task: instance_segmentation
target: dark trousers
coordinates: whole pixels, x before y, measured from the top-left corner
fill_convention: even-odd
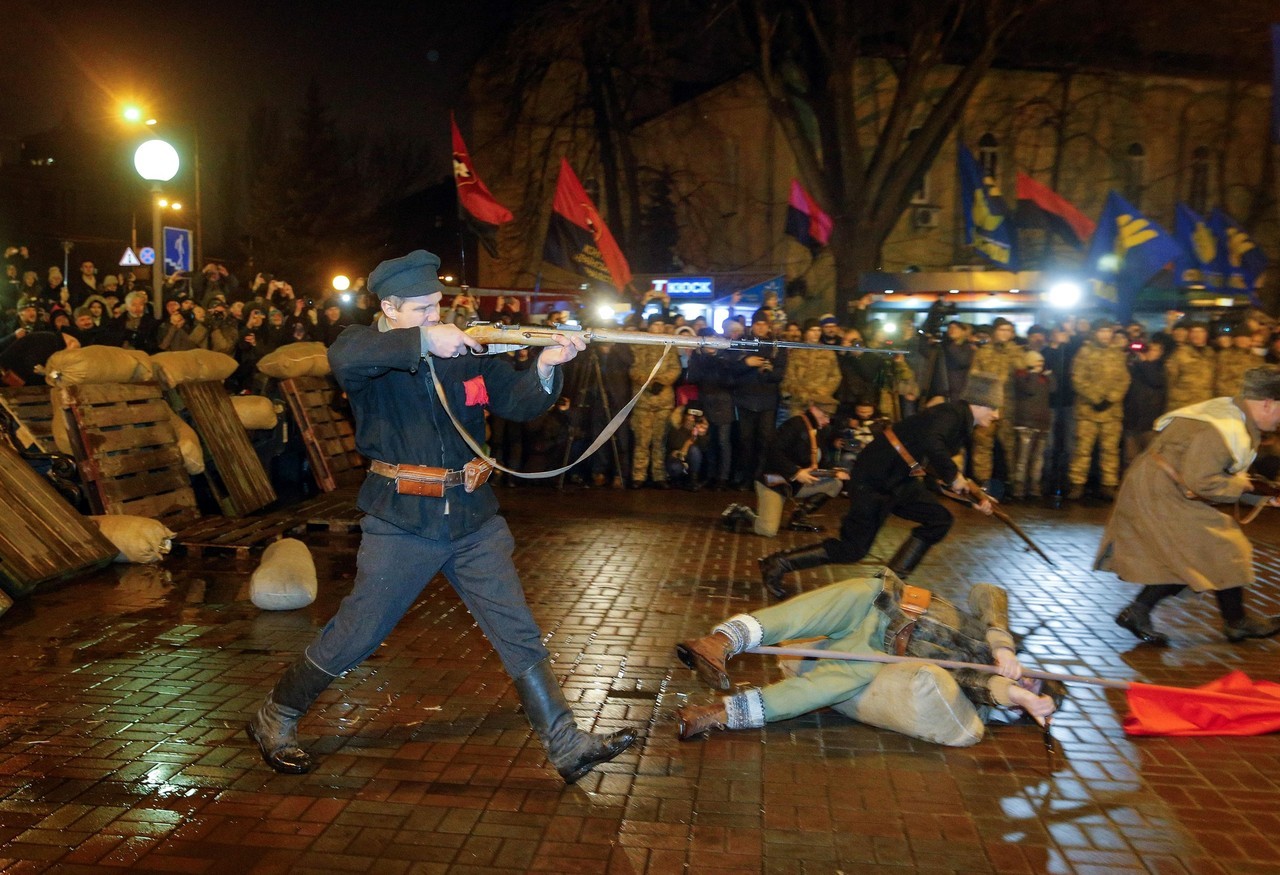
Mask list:
[[[764,411],[754,411],[738,409],[738,441],[735,453],[736,479],[741,483],[750,483],[762,474],[763,450],[773,440],[776,433],[775,408]]]
[[[941,541],[947,534],[953,522],[953,516],[917,478],[890,492],[856,480],[850,483],[850,506],[841,524],[839,538],[828,539],[823,543],[832,562],[847,564],[858,562],[869,553],[878,533],[890,515],[919,524],[911,536],[931,546]]]
[[[548,655],[540,630],[528,606],[512,558],[514,540],[502,516],[492,517],[474,533],[452,541],[435,541],[413,534],[372,516],[365,516],[361,523],[362,537],[357,560],[357,572],[352,591],[306,651],[309,660],[330,675],[339,676],[363,661],[386,639],[434,575],[442,571],[498,654],[509,675],[515,678]]]

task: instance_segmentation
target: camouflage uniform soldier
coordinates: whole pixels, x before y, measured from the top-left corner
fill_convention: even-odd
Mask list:
[[[1076,394],[1075,416],[1076,422],[1075,446],[1069,473],[1071,487],[1068,498],[1077,499],[1083,496],[1095,443],[1099,446],[1103,498],[1113,498],[1119,483],[1120,453],[1123,419],[1123,401],[1131,380],[1127,366],[1125,349],[1112,345],[1115,323],[1105,318],[1093,322],[1093,338],[1081,348],[1075,359],[1072,372],[1072,384]]]
[[[1259,366],[1262,360],[1253,352],[1253,336],[1245,330],[1245,326],[1241,325],[1232,328],[1232,346],[1219,350],[1216,354],[1214,384],[1214,397],[1233,397],[1239,395],[1244,384],[1244,376],[1247,371]]]
[[[970,371],[991,374],[1000,381],[1004,400],[1002,409],[1011,412],[1015,407],[1013,374],[1023,366],[1024,350],[1014,341],[1015,330],[1011,322],[1001,317],[993,321],[992,341],[976,351]],[[1014,416],[1003,417],[991,426],[975,428],[973,435],[973,472],[979,482],[986,483],[992,479],[994,466],[994,446],[997,438],[1002,448],[1008,473],[1012,476],[1016,455],[1016,439]]]
[[[1204,325],[1194,324],[1189,329],[1187,343],[1180,343],[1166,362],[1166,371],[1168,387],[1167,409],[1172,410],[1209,400],[1214,397],[1215,352],[1207,346],[1208,330]]]
[[[675,406],[673,385],[680,376],[680,359],[672,350],[629,416],[634,442],[631,487],[638,488],[643,485],[652,463],[652,479],[655,484],[666,488],[667,478],[665,469],[666,439],[669,420]],[[638,391],[666,350],[664,346],[636,345],[632,351],[633,359],[630,372],[633,391]],[[651,333],[662,334],[666,330],[661,317],[653,317],[648,327]]]
[[[787,402],[790,417],[803,415],[811,403],[835,406],[835,392],[840,384],[842,376],[836,352],[817,350],[790,350],[788,355],[787,368],[780,389]],[[820,342],[821,328],[815,320],[806,324],[803,336],[803,342],[816,344]]]

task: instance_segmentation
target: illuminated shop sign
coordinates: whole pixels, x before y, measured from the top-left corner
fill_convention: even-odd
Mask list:
[[[665,294],[673,300],[711,300],[714,296],[714,286],[713,279],[708,277],[680,277],[665,279],[654,279],[652,283],[654,290]]]

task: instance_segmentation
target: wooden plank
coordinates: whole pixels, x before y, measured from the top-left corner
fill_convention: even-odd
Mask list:
[[[209,470],[211,481],[216,479],[222,493],[219,497],[223,512],[230,516],[241,516],[261,509],[274,502],[277,496],[243,425],[236,414],[225,389],[218,381],[181,384],[177,389],[206,450],[214,464]]]
[[[197,503],[177,445],[177,438],[157,383],[131,384],[92,384],[60,387],[54,394],[59,407],[68,418],[68,430],[76,460],[86,484],[89,501],[95,512],[138,515],[158,520],[175,530],[199,517]],[[133,415],[149,418],[144,427],[122,426],[105,430],[87,426],[86,422],[129,421]]]
[[[0,441],[0,499],[6,510],[4,526],[0,526],[0,586],[11,596],[26,595],[39,585],[106,565],[113,560],[118,552],[91,521],[77,513],[56,491],[48,481],[36,473],[6,442]]]
[[[150,424],[166,423],[170,421],[170,409],[163,399],[158,398],[140,402],[82,406],[80,416],[82,427],[105,430],[122,427],[144,427]]]
[[[329,377],[301,377],[281,381],[280,387],[303,439],[314,474],[321,489],[329,492],[360,479],[365,462],[355,448],[354,427],[347,415],[333,405],[337,394],[337,387]]]
[[[21,387],[0,387],[0,403],[18,423],[17,436],[23,447],[44,453],[57,451],[52,434],[54,413],[48,388],[43,386],[25,386]]]

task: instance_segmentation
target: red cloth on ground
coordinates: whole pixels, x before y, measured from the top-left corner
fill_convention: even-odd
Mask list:
[[[1243,736],[1264,734],[1280,730],[1280,684],[1268,681],[1254,681],[1241,671],[1235,671],[1198,688],[1182,688],[1134,683],[1126,690],[1130,714],[1124,718],[1124,731],[1131,735],[1197,736]]]

